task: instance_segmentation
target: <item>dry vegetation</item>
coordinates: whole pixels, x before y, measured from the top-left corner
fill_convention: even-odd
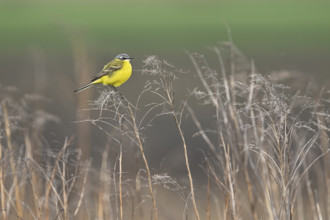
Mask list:
[[[110,88],[104,89],[88,109],[80,110],[93,116],[89,118],[81,117],[77,124],[90,123],[97,127],[108,138],[99,167],[94,167],[90,160],[85,161],[81,160],[80,153],[75,147],[73,138],[66,139],[62,146],[51,146],[42,136],[43,125],[59,120],[55,116],[42,112],[40,107],[45,100],[37,96],[19,96],[17,91],[11,88],[2,88],[0,92],[0,175],[1,219],[255,219],[330,219],[330,158],[329,153],[330,93],[323,88],[315,95],[306,90],[294,91],[280,82],[292,76],[283,72],[272,77],[258,74],[255,69],[233,45],[227,43],[213,49],[218,58],[220,69],[213,70],[203,55],[187,53],[193,64],[201,84],[199,88],[193,88],[184,98],[176,97],[173,82],[180,79],[180,71],[165,61],[153,56],[146,58],[142,72],[149,79],[135,104],[130,103],[124,96]],[[150,168],[148,157],[153,157],[145,152],[145,130],[152,128],[154,120],[159,117],[166,117],[171,120],[180,138],[181,151],[185,159],[185,167],[188,183],[180,183],[165,173],[160,173]],[[191,172],[190,150],[182,123],[190,120],[195,124],[196,134],[206,142],[203,151],[205,158],[201,165],[205,171],[202,183],[197,183]],[[142,160],[133,179],[123,172],[123,156],[128,146],[136,149],[138,160]],[[170,210],[167,195],[172,195],[173,200],[181,204],[182,209]],[[201,115],[195,110],[195,106],[212,110],[213,114]],[[212,119],[213,124],[205,124],[205,118]]]

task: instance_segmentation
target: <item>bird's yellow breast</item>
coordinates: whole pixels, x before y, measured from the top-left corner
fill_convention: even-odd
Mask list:
[[[130,77],[132,73],[132,67],[129,61],[128,60],[124,60],[123,62],[123,66],[119,69],[113,72],[108,74],[95,81],[95,83],[101,83],[104,85],[111,85],[115,87],[118,87],[127,81]]]

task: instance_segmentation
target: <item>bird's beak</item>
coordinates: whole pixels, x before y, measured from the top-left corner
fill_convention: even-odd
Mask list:
[[[130,60],[134,58],[132,57],[127,58]]]

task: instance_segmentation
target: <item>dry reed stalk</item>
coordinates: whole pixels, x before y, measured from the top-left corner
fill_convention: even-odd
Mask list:
[[[223,211],[224,220],[228,219],[229,213],[228,215],[229,211],[229,208],[230,204],[229,206],[230,201],[228,200],[230,200],[229,196],[227,192],[225,192],[225,200],[224,198],[225,202],[225,207]]]
[[[157,220],[158,218],[157,207],[155,197],[153,191],[152,184],[151,175],[149,167],[148,162],[145,155],[142,142],[140,136],[137,125],[135,119],[135,117],[129,103],[127,101],[127,106],[129,111],[132,122],[133,127],[135,136],[138,142],[138,146],[142,156],[147,173],[148,179],[148,184],[149,190],[153,205],[153,211],[155,216],[154,219]]]
[[[194,57],[188,52],[186,52],[191,61],[192,62],[198,76],[201,81],[203,86],[207,93],[207,94],[217,111],[215,112],[219,112],[222,108],[220,107],[222,103],[219,103],[219,99],[218,98],[214,93],[210,87],[208,83],[203,75],[202,71],[199,66]],[[203,138],[206,142],[210,148],[213,152],[216,152],[216,148],[213,144],[205,134],[202,129],[200,124],[191,108],[188,105],[188,108],[187,108],[191,115],[194,122],[202,135]],[[224,218],[226,218],[226,216],[228,215],[224,214]],[[197,209],[195,207],[195,214]],[[215,155],[218,156],[217,152]],[[225,72],[223,69],[223,73]],[[227,95],[230,93],[226,93]],[[226,98],[230,99],[229,97]]]
[[[316,213],[317,213],[317,208],[316,210],[317,205],[317,201],[315,201],[315,199],[312,187],[311,186],[311,182],[308,172],[305,176],[305,180],[306,184],[307,194],[309,199],[307,200],[310,205],[309,206],[311,209],[312,214],[313,212],[312,217],[314,220],[318,220]]]
[[[254,200],[254,196],[252,186],[250,179],[250,177],[248,173],[247,165],[246,165],[242,168],[244,169],[243,173],[244,172],[245,181],[247,186],[248,196],[249,203],[251,212],[253,216],[254,220],[258,220],[259,219],[257,214]]]
[[[243,167],[244,171],[244,175],[247,186],[248,196],[250,207],[254,220],[259,220],[258,215],[256,209],[255,199],[255,195],[254,195],[249,173],[248,164],[249,156],[248,151],[245,152],[247,152],[244,156],[244,163]],[[251,78],[249,88],[248,102],[247,103],[246,113],[249,114],[249,111],[253,111],[251,108],[254,92],[254,79],[256,71],[255,70],[255,66],[253,60],[251,63],[251,72],[250,76]],[[244,143],[245,149],[248,149],[247,137],[247,133],[245,129],[244,134]]]
[[[120,215],[119,212],[118,201],[117,194],[118,196],[117,187],[116,172],[117,166],[117,162],[114,163],[114,164],[112,176],[114,190],[115,200],[116,217],[116,220],[118,220],[118,216]]]
[[[100,187],[98,191],[98,198],[99,196],[98,205],[98,219],[104,219],[104,207],[105,203],[104,198],[104,194],[109,195],[109,194],[105,189],[105,185],[106,175],[105,171],[107,168],[107,163],[109,152],[110,146],[107,144],[104,151],[102,155],[102,159],[100,173]],[[110,181],[106,184],[110,184],[112,182]],[[109,216],[106,217],[109,218]]]
[[[327,191],[326,192],[327,197],[326,200],[326,218],[327,216],[329,220],[330,216],[330,174],[327,174],[326,179],[326,187]],[[329,156],[325,159],[328,159],[325,161],[328,161],[327,164],[330,164],[329,161],[330,161],[330,157]]]
[[[41,208],[39,204],[39,194],[38,183],[37,178],[38,180],[37,174],[33,168],[32,162],[33,160],[32,147],[30,138],[27,131],[25,131],[24,134],[24,141],[26,148],[27,167],[26,170],[30,173],[31,177],[29,177],[31,187],[34,201],[34,211],[37,215],[37,219],[41,219],[42,213]]]
[[[122,167],[123,149],[123,139],[124,135],[123,128],[123,120],[120,124],[121,128],[121,133],[120,146],[119,163],[119,191],[120,209],[120,219],[123,220],[123,204],[122,187]]]
[[[81,207],[85,192],[85,188],[87,184],[87,178],[89,173],[90,165],[90,161],[87,166],[87,171],[86,169],[85,175],[84,177],[82,186],[79,200],[78,201],[77,206],[75,210],[73,215],[76,216],[78,214],[80,207]]]
[[[16,206],[16,211],[19,218],[23,218],[23,212],[21,204],[20,191],[19,187],[18,186],[18,180],[16,172],[16,165],[14,155],[14,150],[12,146],[11,133],[10,126],[9,117],[6,105],[4,101],[2,108],[3,106],[3,113],[4,117],[5,129],[7,141],[8,148],[10,156],[9,158],[10,160],[11,171],[13,175],[13,182]]]
[[[200,220],[200,218],[196,203],[196,201],[194,191],[193,181],[190,168],[188,156],[186,142],[185,138],[178,119],[176,115],[177,114],[172,113],[175,123],[179,132],[180,136],[183,146],[185,159],[185,163],[187,170],[189,179],[190,187],[190,191],[193,204],[194,211],[196,216],[198,220]]]
[[[264,135],[264,127],[258,128],[256,120],[255,110],[251,108],[250,109],[250,115],[254,138],[256,142],[259,149],[257,149],[257,153],[260,155],[258,161],[260,161],[262,166],[261,167],[262,171],[261,169],[260,175],[262,180],[261,182],[264,195],[266,202],[264,203],[268,214],[268,218],[273,220],[277,219],[276,214],[274,202],[272,192],[270,186],[268,167],[262,147],[263,147]],[[260,123],[263,127],[264,123],[264,117],[261,111],[260,114]],[[260,133],[257,132],[259,131]]]
[[[226,169],[225,175],[227,179],[229,188],[229,196],[231,208],[231,212],[233,217],[233,219],[238,219],[236,207],[236,203],[235,186],[235,166],[234,162],[231,158],[229,145],[225,143],[224,138],[222,132],[220,135],[220,139],[222,142],[226,164],[225,171]]]
[[[0,140],[0,183],[1,207],[1,215],[4,220],[7,220],[6,204],[5,189],[5,183],[4,185],[5,179],[5,175],[3,171],[3,156],[2,149],[3,151],[2,145]],[[1,126],[1,121],[0,124]]]
[[[320,144],[323,151],[323,152],[327,152],[329,148],[329,139],[327,133],[327,126],[326,124],[327,118],[318,114],[317,115],[317,124],[319,128],[318,128],[320,132],[320,140],[321,144]],[[330,169],[327,169],[324,174],[325,182],[325,196],[326,194],[325,203],[325,217],[326,219],[330,219]],[[323,158],[324,166],[325,167],[330,167],[330,155],[329,153]],[[322,88],[317,99],[317,104],[318,102],[321,106],[322,105],[321,101],[323,96],[325,92],[325,88],[323,86]],[[314,112],[318,112],[318,110],[315,106]]]
[[[225,177],[226,181],[225,185],[230,188],[225,187],[226,191],[226,196],[229,192],[229,197],[225,197],[230,200],[231,212],[234,219],[238,219],[236,208],[236,198],[234,190],[235,178],[234,172],[235,168],[234,160],[231,159],[231,154],[229,149],[229,145],[225,143],[222,132],[221,130],[219,133],[225,155]],[[225,109],[222,104],[220,95],[219,94],[218,87],[214,87],[215,91],[211,91],[213,90],[203,74],[202,71],[194,57],[189,53],[187,53],[196,71],[198,76],[201,81],[203,86],[206,91],[208,96],[216,110],[217,113],[221,111],[223,115],[225,115]],[[231,82],[231,86],[229,86],[226,75],[221,54],[219,50],[215,47],[215,51],[218,56],[221,68],[222,75],[224,80],[225,94],[227,101],[227,105],[229,112],[230,117],[234,123],[236,130],[239,130],[239,124],[235,112],[237,112],[235,106],[230,105],[233,101],[231,97],[231,89],[229,88],[234,88],[232,80]],[[203,131],[191,108],[188,108],[193,120],[201,133],[203,138],[213,152],[216,152],[215,147],[210,141]],[[226,116],[224,116],[225,122],[226,125],[229,122]],[[222,161],[218,153],[214,154],[217,156],[219,161]],[[228,203],[226,201],[226,208],[227,206]],[[232,149],[233,152],[236,149]],[[227,217],[227,214],[223,215]],[[224,210],[228,210],[227,208]],[[233,78],[230,79],[233,80]],[[219,107],[222,106],[222,108]],[[224,212],[227,213],[227,211]]]
[[[64,220],[68,220],[69,218],[68,198],[67,188],[66,175],[66,161],[64,160],[62,160],[62,172],[59,173],[61,174],[62,186],[62,195],[63,207],[62,207],[64,215]],[[64,153],[63,152],[62,157],[64,156]],[[59,170],[60,172],[60,167],[59,166]]]
[[[59,164],[61,158],[67,148],[71,142],[72,141],[72,137],[68,140],[66,139],[61,150],[58,154],[56,158],[56,159],[53,170],[52,169],[52,174],[49,180],[47,177],[48,183],[48,184],[46,188],[45,197],[45,215],[44,213],[45,219],[49,219],[49,206],[50,194],[51,190],[56,194],[62,206],[64,206],[64,205],[53,184],[54,179],[56,175],[57,167]]]
[[[315,196],[314,200],[316,201],[316,215],[318,218],[318,220],[323,220],[322,214],[319,202],[319,198],[318,197],[317,192],[318,191],[314,190],[314,198]]]
[[[188,155],[186,142],[181,126],[181,122],[182,112],[184,108],[183,107],[180,113],[180,117],[179,119],[176,113],[175,113],[174,98],[174,92],[172,84],[168,82],[160,66],[157,65],[157,71],[159,71],[161,79],[162,89],[164,90],[166,97],[166,102],[169,106],[171,110],[169,113],[172,117],[174,120],[176,126],[179,133],[180,139],[181,139],[184,152],[185,162],[186,167],[188,175],[190,187],[190,191],[194,210],[197,219],[200,220],[200,216],[198,211],[195,197],[193,181],[191,173]]]

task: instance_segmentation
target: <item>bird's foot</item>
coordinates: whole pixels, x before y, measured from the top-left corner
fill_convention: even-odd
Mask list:
[[[114,91],[116,96],[122,101],[126,101],[125,97],[117,90],[117,88],[111,85],[108,86],[110,87],[112,91]]]
[[[118,92],[117,88],[112,85],[109,85],[109,86],[113,91]]]

